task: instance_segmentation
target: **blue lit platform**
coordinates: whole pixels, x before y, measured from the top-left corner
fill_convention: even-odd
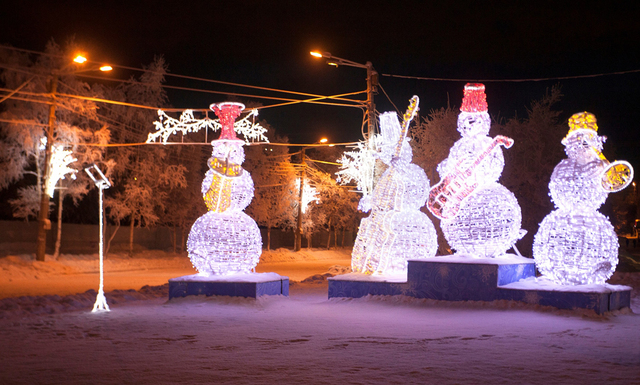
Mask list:
[[[355,273],[349,273],[328,278],[328,286],[329,298],[343,297],[352,298],[359,298],[368,295],[397,295],[406,294],[408,289],[407,279],[406,275],[402,276],[374,276]]]
[[[409,260],[407,278],[401,277],[368,276],[360,274],[347,274],[329,278],[328,297],[333,298],[344,297],[357,298],[369,295],[405,295],[417,298],[451,301],[483,301],[506,300],[517,301],[544,306],[551,306],[562,309],[575,309],[580,308],[594,310],[597,314],[629,307],[631,288],[625,286],[603,285],[563,286],[554,284],[544,279],[535,277],[535,265],[532,259],[511,255],[500,258],[476,258],[460,255],[441,256],[423,260]]]
[[[447,256],[435,257],[428,260],[409,260],[408,265],[408,278],[411,288],[409,295],[418,298],[424,298],[453,301],[491,301],[502,298],[498,287],[529,277],[535,276],[535,265],[532,259],[510,255],[503,258],[475,258],[457,255]]]
[[[209,296],[213,295],[257,298],[263,295],[289,295],[289,278],[281,276],[275,273],[251,273],[247,274],[240,274],[219,276],[213,275],[204,275],[196,274],[169,279],[169,299],[177,297],[184,297],[192,295],[204,295]]]
[[[562,309],[587,309],[592,310],[598,314],[630,307],[631,287],[621,285],[599,284],[574,286],[558,285],[544,278],[537,278],[531,277],[521,281],[506,285],[499,288],[503,298],[506,299],[544,306],[551,306]]]

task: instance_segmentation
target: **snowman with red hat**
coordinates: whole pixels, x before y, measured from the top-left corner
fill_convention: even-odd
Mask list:
[[[427,206],[432,213],[441,220],[441,227],[449,245],[459,254],[464,254],[474,257],[496,257],[503,256],[525,232],[521,228],[521,209],[514,195],[498,182],[504,167],[504,159],[501,147],[511,148],[513,139],[498,135],[494,138],[489,136],[491,121],[488,111],[484,84],[465,84],[463,101],[457,123],[457,129],[462,137],[454,143],[447,158],[436,167],[442,180],[430,190]]]

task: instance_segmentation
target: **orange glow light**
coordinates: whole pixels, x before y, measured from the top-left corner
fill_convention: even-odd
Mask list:
[[[320,143],[327,143],[328,141],[328,139],[326,138],[322,138],[321,140],[320,138]]]
[[[113,68],[109,65],[104,65],[99,68],[101,72],[102,71],[104,72],[111,71]]]
[[[322,53],[315,51],[311,51],[310,54],[315,57],[317,58],[321,58],[323,57]]]
[[[78,54],[73,60],[75,62],[81,64],[86,62],[87,60],[87,58],[82,55]]]

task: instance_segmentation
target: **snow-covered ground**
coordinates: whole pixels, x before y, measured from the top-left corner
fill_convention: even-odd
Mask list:
[[[245,384],[278,383],[442,383],[543,384],[554,383],[587,384],[597,383],[640,384],[640,273],[616,273],[611,282],[633,287],[632,308],[599,316],[589,311],[567,311],[509,302],[446,302],[402,297],[367,297],[359,299],[327,299],[326,277],[348,271],[349,251],[305,250],[298,254],[283,249],[264,255],[257,272],[273,271],[292,278],[291,297],[266,296],[257,300],[225,297],[189,297],[167,301],[167,279],[194,273],[186,256],[154,251],[141,252],[132,258],[124,255],[109,256],[105,262],[105,289],[112,312],[90,313],[98,287],[97,255],[63,255],[58,261],[35,262],[32,255],[0,257],[0,356],[0,384],[26,383],[222,383]]]

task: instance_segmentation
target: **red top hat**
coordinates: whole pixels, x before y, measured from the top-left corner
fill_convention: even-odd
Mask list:
[[[485,88],[484,84],[476,83],[467,83],[464,88],[464,93],[462,105],[459,111],[468,112],[487,112],[488,109],[486,99]]]
[[[237,117],[241,114],[245,107],[242,103],[228,102],[224,102],[222,103],[215,103],[210,105],[210,109],[214,111],[222,126],[221,133],[219,140],[240,140],[236,135],[234,128],[234,124]]]

